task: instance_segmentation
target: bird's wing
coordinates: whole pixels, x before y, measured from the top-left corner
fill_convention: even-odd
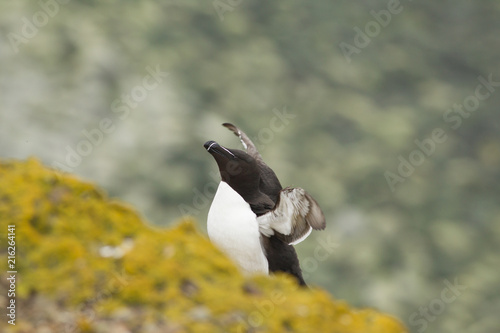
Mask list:
[[[247,153],[251,156],[257,160],[261,160],[262,162],[262,158],[256,147],[252,141],[246,134],[246,133],[242,131],[236,126],[230,123],[223,123],[222,125],[232,131],[235,135],[239,137]]]
[[[274,209],[263,215],[257,218],[260,232],[267,237],[274,235],[283,241],[291,245],[294,245],[301,242],[311,233],[312,229],[321,230],[326,227],[325,217],[318,204],[303,188],[285,188],[280,193],[279,199]]]

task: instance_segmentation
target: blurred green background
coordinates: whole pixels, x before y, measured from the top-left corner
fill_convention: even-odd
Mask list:
[[[235,122],[254,139],[267,163],[275,170],[283,185],[303,187],[317,199],[327,216],[327,231],[313,233],[306,241],[296,246],[308,281],[357,306],[376,308],[399,317],[413,332],[492,332],[500,328],[500,225],[500,119],[498,107],[500,103],[500,3],[496,1],[313,1],[272,2],[243,0],[189,1],[99,1],[36,0],[0,3],[0,157],[22,159],[35,155],[47,165],[68,171],[102,185],[111,195],[132,203],[154,225],[170,225],[186,213],[194,215],[203,231],[208,208],[217,183],[217,166],[201,145],[210,139],[232,148],[240,148],[239,140],[219,124]],[[321,244],[332,244],[329,256],[318,255]]]

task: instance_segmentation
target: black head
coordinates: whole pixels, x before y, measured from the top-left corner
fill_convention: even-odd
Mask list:
[[[259,186],[260,178],[259,168],[255,159],[244,151],[235,149],[231,149],[224,147],[213,141],[207,141],[204,145],[205,149],[214,157],[218,165],[222,180],[229,184],[236,191],[241,194],[249,191],[258,190]]]

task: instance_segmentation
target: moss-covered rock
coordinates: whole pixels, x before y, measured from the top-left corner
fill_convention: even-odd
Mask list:
[[[352,310],[346,303],[335,300],[324,290],[298,288],[293,279],[283,275],[244,278],[228,259],[197,231],[193,221],[185,220],[169,230],[159,230],[146,225],[130,207],[109,199],[97,188],[70,175],[63,175],[41,165],[38,161],[32,159],[25,162],[8,161],[0,163],[0,232],[5,235],[8,225],[15,225],[16,239],[16,268],[17,272],[16,294],[17,314],[15,326],[7,325],[8,330],[14,332],[105,332],[357,332],[399,333],[407,331],[395,319],[371,310]],[[7,292],[0,295],[1,307],[5,309],[8,301]],[[8,269],[6,260],[0,260],[0,269],[3,275]],[[6,276],[1,276],[2,291],[6,286]],[[6,244],[0,250],[4,259],[7,249]]]

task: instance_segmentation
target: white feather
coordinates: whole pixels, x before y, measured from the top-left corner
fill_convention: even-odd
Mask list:
[[[212,242],[214,243],[234,261],[246,273],[259,273],[268,274],[268,263],[262,248],[260,238],[259,228],[256,217],[249,205],[240,195],[225,182],[221,181],[218,188],[208,214],[207,225],[208,234]]]
[[[303,236],[299,238],[294,241],[289,243],[289,245],[295,245],[301,242],[307,238],[311,233],[313,229],[310,227],[309,226],[309,231]]]

